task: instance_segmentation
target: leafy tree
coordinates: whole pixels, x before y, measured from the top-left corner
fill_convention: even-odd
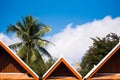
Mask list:
[[[45,65],[41,64],[40,60],[38,60],[33,63],[33,61],[30,65],[30,66],[39,76],[40,80],[42,80],[42,77],[45,72],[52,66],[55,61],[55,59],[50,59],[44,63],[44,64]],[[38,57],[38,59],[39,59],[39,58]]]
[[[112,33],[109,34],[105,36],[107,37],[103,38],[95,37],[97,38],[91,38],[93,41],[93,45],[89,47],[89,49],[85,54],[82,59],[82,62],[80,64],[82,68],[82,70],[80,72],[82,76],[84,76],[95,66],[93,65],[97,65],[100,61],[101,59],[107,55],[107,52],[108,54],[110,50],[119,42],[120,38],[119,36],[116,35],[118,34]]]
[[[34,18],[31,16],[25,16],[27,17],[23,17],[21,22],[19,21],[15,23],[17,24],[13,25],[9,25],[7,29],[7,32],[10,33],[16,33],[16,36],[21,39],[21,42],[13,44],[9,46],[12,49],[14,49],[21,59],[27,63],[35,72],[41,76],[42,72],[41,74],[39,70],[43,71],[41,69],[37,70],[37,68],[40,68],[43,64],[43,66],[47,63],[44,63],[43,56],[47,56],[49,58],[47,59],[52,59],[51,55],[49,53],[45,48],[45,47],[48,43],[52,43],[51,42],[44,39],[43,38],[43,37],[46,33],[50,31],[50,27],[38,22],[38,18]]]

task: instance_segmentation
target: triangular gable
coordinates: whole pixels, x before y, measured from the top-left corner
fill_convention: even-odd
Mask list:
[[[83,79],[84,80],[90,80],[92,78],[96,76],[102,79],[104,77],[99,76],[101,75],[107,78],[107,77],[111,77],[108,75],[114,76],[115,75],[116,77],[116,73],[120,73],[120,68],[119,70],[120,66],[120,43],[118,43],[104,58],[88,73]]]
[[[73,77],[77,79],[75,80],[82,80],[82,78],[80,74],[66,61],[63,57],[59,58],[55,63],[56,64],[52,64],[54,65],[43,75],[43,80],[46,80],[50,78],[62,78],[65,77],[63,78],[68,77]]]
[[[24,68],[22,70],[25,70],[23,72],[26,71],[27,73],[30,74],[32,78],[33,76],[34,80],[38,80],[39,78],[38,75],[30,68],[6,44],[4,44],[5,43],[0,40],[0,50],[2,50],[2,51],[0,51],[1,52],[0,55],[5,56],[7,55],[8,59],[9,60],[10,57],[12,59],[12,61],[15,61],[13,63],[17,64],[19,66],[20,65],[20,67]],[[21,75],[22,76],[23,74],[17,73],[16,72],[14,73],[14,70],[9,70],[10,72],[9,73],[4,73],[5,71],[2,72],[2,71],[0,72],[0,76],[1,74],[5,76],[8,75],[9,76],[11,73],[13,76],[14,74]],[[3,64],[8,65],[4,61]],[[9,64],[10,67],[12,64]],[[26,75],[25,73],[24,75]],[[2,58],[2,57],[1,57]],[[2,59],[1,59],[2,60]],[[2,62],[2,61],[1,61]],[[1,64],[2,65],[2,64]],[[2,70],[2,69],[1,69]],[[19,69],[20,70],[20,69]],[[21,72],[22,72],[22,71]]]

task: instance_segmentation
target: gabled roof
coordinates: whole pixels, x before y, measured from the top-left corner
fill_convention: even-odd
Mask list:
[[[66,66],[65,68],[68,68],[70,72],[71,71],[72,74],[74,74],[74,77],[76,77],[78,80],[82,80],[82,78],[81,75],[68,63],[67,60],[65,60],[65,58],[61,57],[53,64],[52,67],[43,75],[43,80],[49,79],[48,78],[49,76],[52,75],[52,73],[62,64],[64,64]],[[61,70],[63,70],[63,67],[59,67],[62,68]],[[59,73],[57,74],[62,77],[61,75],[59,75]],[[52,76],[57,77],[55,75]],[[63,77],[65,77],[64,75]],[[64,71],[65,72],[65,71]],[[65,73],[64,73],[65,74]],[[67,77],[67,76],[66,76]]]
[[[82,79],[85,80],[83,79],[88,80],[102,67],[115,53],[120,49],[120,42],[106,55],[93,69]]]
[[[29,65],[27,65],[14,53],[4,42],[0,40],[0,46],[6,50],[9,55],[11,55],[11,57],[13,57],[16,61],[16,62],[22,66],[35,80],[38,80],[39,78],[37,74],[29,67],[27,66]]]

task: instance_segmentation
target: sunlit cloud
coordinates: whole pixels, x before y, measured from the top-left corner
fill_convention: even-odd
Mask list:
[[[78,25],[74,28],[72,28],[72,24],[68,24],[64,30],[58,33],[48,37],[48,40],[52,41],[55,45],[56,46],[49,45],[48,47],[48,51],[55,57],[60,57],[58,56],[63,55],[70,63],[74,63],[77,60],[81,60],[82,58],[82,57],[92,44],[92,40],[89,38],[91,37],[95,38],[96,36],[100,37],[104,37],[108,34],[112,32],[116,33],[116,34],[120,35],[120,17],[114,18],[114,19],[109,16],[106,16],[106,17],[100,20],[95,20],[91,22],[86,23],[81,25]]]
[[[0,40],[1,40],[9,46],[10,45],[18,42],[22,42],[21,41],[18,37],[17,38],[15,34],[11,36],[11,38],[6,35],[2,33],[0,33]]]

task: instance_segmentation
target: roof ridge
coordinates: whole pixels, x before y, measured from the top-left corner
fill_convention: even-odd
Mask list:
[[[56,69],[57,66],[56,65],[59,65],[60,63],[65,61],[64,65],[65,64],[65,66],[67,66],[69,68],[67,65],[69,65],[75,71],[75,73],[72,70],[73,74],[78,74],[76,75],[77,79],[79,75],[79,77],[81,77],[82,80],[82,76],[77,71],[74,67],[72,67],[72,65],[63,56],[60,56],[59,59],[48,69],[48,71],[43,75],[43,78],[47,77],[47,73],[49,77],[49,74],[50,74],[53,72],[49,73],[54,68]],[[59,61],[62,60],[62,61]],[[63,60],[65,60],[63,61]],[[66,64],[66,63],[68,63]],[[71,69],[70,70],[71,70]]]

